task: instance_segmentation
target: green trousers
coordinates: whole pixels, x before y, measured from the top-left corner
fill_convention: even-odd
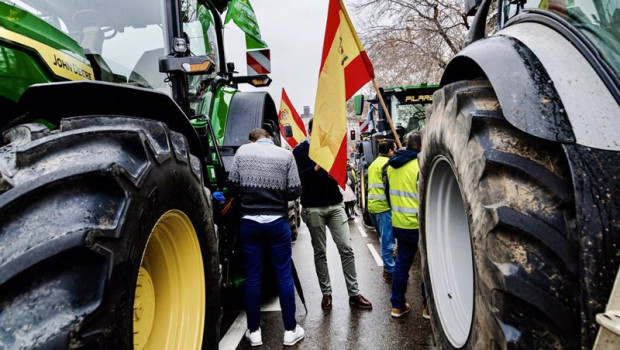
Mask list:
[[[304,208],[302,212],[302,218],[308,227],[314,252],[314,259],[316,271],[320,287],[323,295],[331,294],[332,292],[326,254],[326,228],[328,228],[340,254],[341,261],[348,293],[350,297],[359,295],[355,263],[354,253],[352,248],[347,216],[345,211],[343,203],[339,204],[323,207]]]

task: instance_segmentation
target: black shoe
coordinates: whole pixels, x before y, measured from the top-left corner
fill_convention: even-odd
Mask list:
[[[349,304],[357,307],[363,309],[372,309],[372,305],[370,301],[369,301],[364,297],[360,294],[359,295],[352,297],[349,298]]]
[[[332,298],[331,294],[325,294],[322,299],[321,306],[323,310],[331,310],[332,308]]]
[[[392,283],[392,279],[393,275],[384,271],[383,274],[383,278],[386,283],[390,284]]]

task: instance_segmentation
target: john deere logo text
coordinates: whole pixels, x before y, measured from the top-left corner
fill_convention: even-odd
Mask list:
[[[433,100],[433,96],[431,95],[420,95],[416,96],[406,96],[405,101],[406,102],[432,102]]]
[[[81,68],[77,65],[73,63],[65,61],[65,60],[54,55],[54,60],[53,64],[58,67],[63,69],[74,74],[78,75],[87,79],[92,79],[91,73]]]

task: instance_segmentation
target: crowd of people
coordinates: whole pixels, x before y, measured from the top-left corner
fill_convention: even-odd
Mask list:
[[[241,214],[239,237],[244,260],[246,278],[245,289],[245,305],[247,316],[247,329],[245,337],[253,347],[263,344],[260,323],[260,290],[263,267],[263,256],[268,253],[277,284],[284,326],[283,344],[289,346],[297,343],[305,337],[305,330],[296,323],[294,285],[292,268],[291,230],[287,220],[288,201],[300,199],[302,208],[301,216],[308,228],[314,253],[314,264],[322,296],[321,309],[332,310],[332,291],[326,253],[327,229],[339,252],[350,305],[361,309],[372,310],[372,303],[360,293],[348,221],[355,216],[355,195],[351,187],[357,181],[355,171],[349,166],[347,188],[343,191],[335,180],[309,157],[309,140],[302,142],[291,152],[275,145],[266,130],[254,129],[249,134],[249,143],[240,147],[235,155],[229,176],[231,194],[239,199]],[[379,146],[380,154],[368,169],[368,208],[375,227],[381,238],[381,254],[384,265],[383,279],[392,285],[391,317],[401,317],[412,309],[405,299],[409,272],[418,246],[418,202],[417,181],[419,169],[417,158],[421,143],[420,133],[413,132],[408,136],[406,149],[397,150],[393,140],[383,140]],[[312,119],[308,126],[309,137],[312,132]]]

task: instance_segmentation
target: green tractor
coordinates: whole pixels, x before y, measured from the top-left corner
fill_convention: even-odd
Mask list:
[[[432,110],[426,122],[420,159],[420,248],[425,282],[436,343],[441,349],[591,349],[599,329],[596,318],[605,311],[620,264],[620,9],[618,1],[581,0],[497,1],[497,32],[486,38],[490,0],[467,0],[465,8],[475,15],[463,50],[451,60],[434,95]]]
[[[380,140],[387,138],[395,139],[377,97],[374,98],[367,100],[369,104],[369,120],[360,126],[360,140],[352,157],[357,178],[355,191],[357,196],[357,204],[362,214],[363,223],[368,226],[373,226],[367,207],[367,182],[368,178],[367,171],[370,165],[378,155],[378,144]],[[412,86],[380,88],[380,90],[395,126],[396,131],[402,141],[407,134],[412,131],[417,131],[423,128],[425,124],[425,115],[432,102],[433,94],[440,86],[436,84],[423,84]],[[355,111],[358,116],[363,113],[364,99],[363,95],[356,95]],[[376,128],[372,117],[377,114]],[[354,132],[351,139],[356,139]]]
[[[226,189],[226,168],[238,147],[247,142],[248,131],[259,126],[268,130],[279,144],[279,133],[276,106],[267,92],[238,92],[238,83],[268,84],[268,76],[235,77],[234,66],[225,62],[221,14],[229,4],[224,0],[99,1],[91,0],[0,0],[0,239],[0,348],[201,349],[218,347],[221,315],[220,297],[223,273],[234,260],[234,239],[226,232],[227,224],[220,214],[221,202],[212,200],[212,192]]]

